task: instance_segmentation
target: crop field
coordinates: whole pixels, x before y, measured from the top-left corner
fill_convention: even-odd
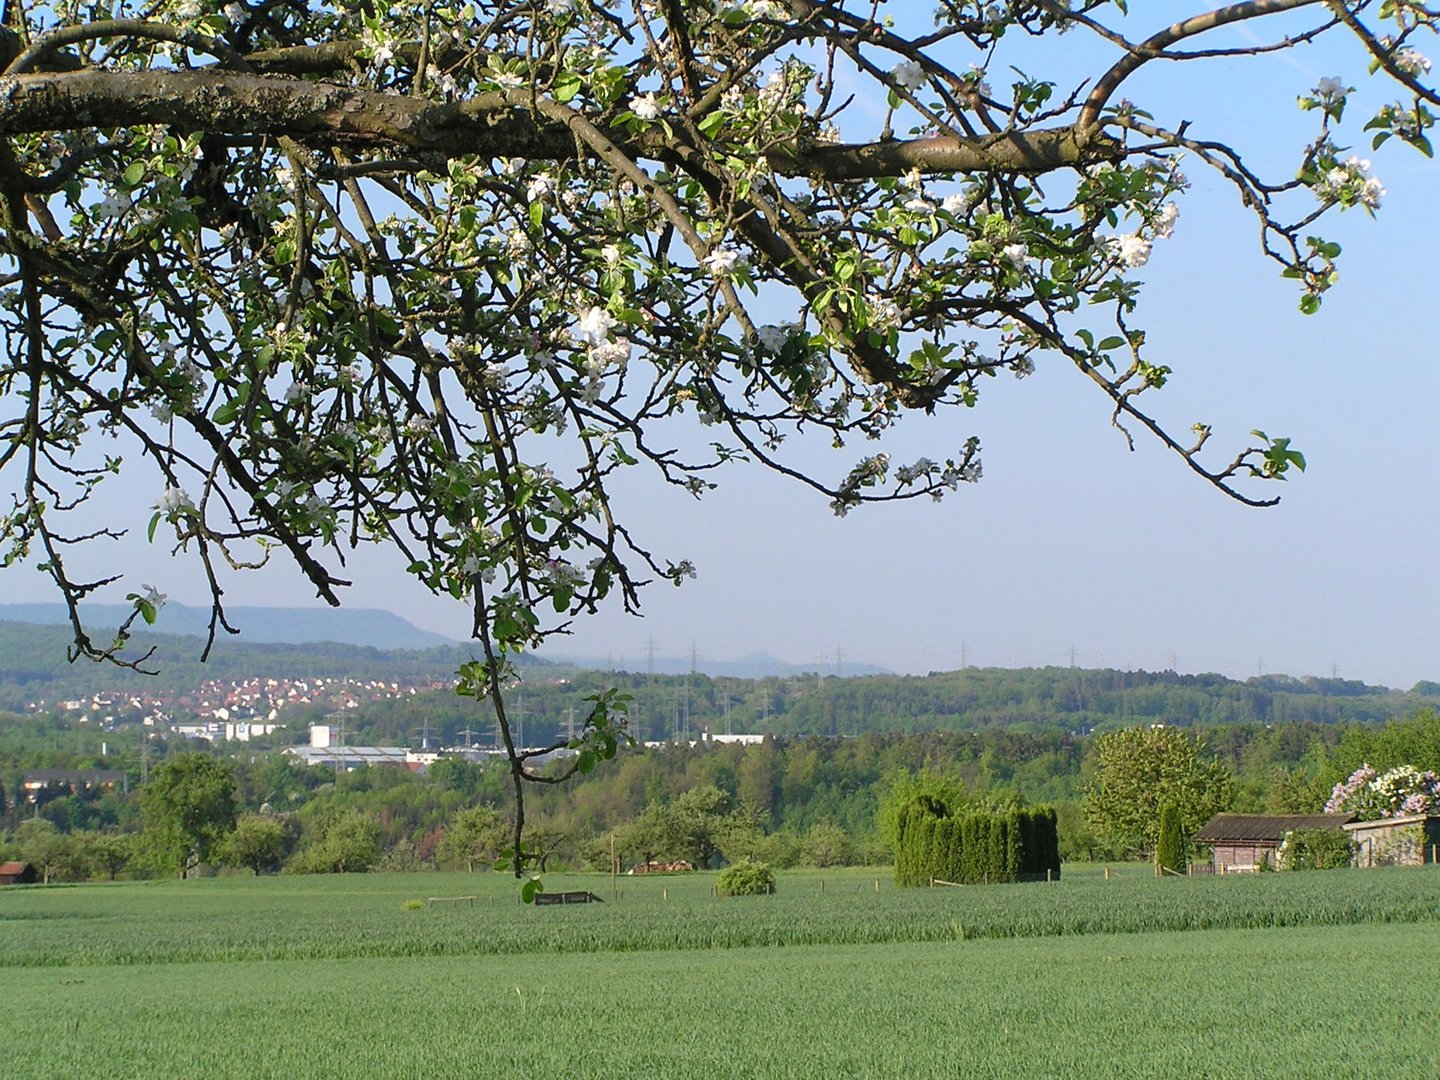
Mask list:
[[[1418,869],[1157,881],[1136,871],[1116,881],[1078,873],[1057,884],[898,891],[872,873],[783,874],[776,897],[713,900],[708,875],[624,882],[619,903],[533,909],[515,903],[514,883],[496,875],[428,874],[148,883],[0,891],[0,1077],[410,1076],[719,1077],[1253,1076],[1406,1077],[1440,1075],[1440,1000],[1430,976],[1440,961],[1440,870]],[[609,893],[608,879],[553,876],[546,885]],[[405,909],[405,900],[474,893],[477,903]]]

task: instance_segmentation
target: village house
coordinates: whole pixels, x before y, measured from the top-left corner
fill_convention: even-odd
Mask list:
[[[1195,843],[1210,848],[1212,852],[1212,867],[1215,873],[1254,872],[1263,863],[1277,869],[1277,850],[1289,832],[1299,829],[1338,829],[1355,820],[1355,814],[1266,815],[1222,813],[1216,815],[1192,838]]]
[[[52,786],[68,788],[71,794],[84,790],[97,787],[115,788],[119,786],[123,792],[128,793],[128,774],[122,770],[64,770],[49,769],[25,771],[22,778],[22,786],[30,802],[34,802],[38,792]]]

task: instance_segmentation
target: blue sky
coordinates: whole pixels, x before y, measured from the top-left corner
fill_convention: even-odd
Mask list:
[[[1150,406],[1182,432],[1198,419],[1214,424],[1217,454],[1238,446],[1252,427],[1291,436],[1309,458],[1309,472],[1277,487],[1283,504],[1264,511],[1235,505],[1185,470],[1182,462],[1138,435],[1135,453],[1109,425],[1107,402],[1079,373],[1052,357],[1023,382],[1003,375],[970,413],[910,418],[881,446],[900,462],[950,454],[973,432],[984,444],[985,479],[940,503],[862,508],[839,521],[821,496],[755,468],[730,467],[717,490],[698,503],[640,474],[620,492],[624,514],[641,542],[698,565],[699,577],[680,589],[659,583],[644,590],[645,619],[610,612],[581,621],[552,651],[642,662],[651,638],[658,653],[724,659],[760,649],[797,663],[843,656],[911,671],[990,665],[1076,664],[1253,675],[1258,671],[1342,676],[1403,687],[1440,676],[1436,405],[1440,398],[1434,318],[1436,219],[1431,200],[1440,168],[1400,145],[1371,155],[1356,122],[1347,131],[1389,190],[1375,221],[1356,211],[1330,219],[1323,232],[1344,245],[1340,284],[1313,318],[1297,313],[1298,292],[1258,255],[1254,222],[1217,179],[1193,164],[1177,230],[1138,275],[1148,285],[1136,322],[1149,332],[1153,356],[1177,372]],[[1130,96],[1168,121],[1184,115],[1286,176],[1314,127],[1293,104],[1322,75],[1340,75],[1357,87],[1355,116],[1394,95],[1374,92],[1357,50],[1309,49],[1293,55],[1216,64],[1138,81]],[[429,597],[374,552],[355,558],[347,603],[392,609],[428,629],[463,638],[470,622],[463,606]],[[205,599],[197,579],[142,543],[125,545],[129,583],[150,582],[189,604]],[[294,573],[278,567],[234,581],[228,599],[234,604],[295,604],[310,593]],[[22,572],[0,578],[0,595],[15,601],[54,599],[37,574]],[[147,475],[117,492],[116,507],[154,502]],[[842,476],[852,459],[817,450],[809,461],[828,478]],[[129,524],[142,536],[148,511]]]

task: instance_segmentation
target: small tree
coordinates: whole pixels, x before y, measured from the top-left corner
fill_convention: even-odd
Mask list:
[[[60,832],[51,822],[37,818],[22,822],[15,831],[15,840],[20,852],[21,859],[32,864],[39,872],[43,884],[48,884],[55,878],[67,876],[75,864],[75,846],[71,837]]]
[[[467,871],[473,872],[478,865],[492,863],[505,843],[505,827],[498,812],[491,806],[477,806],[459,810],[453,817],[436,849],[436,854],[442,861],[464,863]]]
[[[380,830],[378,824],[367,815],[355,812],[326,815],[316,826],[314,838],[292,858],[285,868],[294,873],[340,873],[369,871],[380,857]]]
[[[277,869],[285,860],[291,845],[291,837],[283,822],[271,815],[245,814],[237,820],[235,828],[217,849],[218,858],[226,865],[251,869],[257,876],[262,872]]]
[[[802,865],[818,868],[847,865],[851,860],[852,846],[848,834],[832,821],[819,821],[807,831],[801,849],[800,860]]]
[[[96,832],[83,833],[76,838],[80,855],[90,874],[103,876],[112,881],[131,863],[135,849],[134,838],[131,834]]]
[[[1162,806],[1160,813],[1155,858],[1158,871],[1170,870],[1178,874],[1184,871],[1186,863],[1185,847],[1179,813],[1173,804],[1167,803]]]

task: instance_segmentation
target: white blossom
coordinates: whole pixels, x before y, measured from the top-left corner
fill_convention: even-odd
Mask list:
[[[96,216],[101,220],[110,220],[120,218],[133,207],[133,201],[127,193],[121,192],[114,192],[109,194],[96,205]]]
[[[937,205],[922,196],[915,196],[905,202],[904,208],[913,213],[923,215],[934,214]]]
[[[573,12],[575,7],[575,0],[547,0],[547,9],[550,15],[558,18],[569,14]]]
[[[956,192],[945,197],[941,203],[941,210],[956,215],[962,214],[969,208],[970,202],[969,196],[963,192]]]
[[[153,504],[155,509],[169,517],[181,513],[193,512],[195,508],[193,501],[183,489],[176,485],[167,485],[157,503]]]
[[[872,324],[887,329],[892,329],[899,326],[903,318],[903,310],[893,299],[876,294],[866,296],[866,303],[869,309]]]
[[[653,92],[631,98],[630,111],[641,120],[652,121],[659,116],[660,106]]]
[[[142,600],[153,607],[156,612],[164,607],[167,601],[167,596],[152,585],[145,584],[141,585],[145,592]]]
[[[801,328],[798,323],[789,322],[780,324],[765,324],[756,330],[757,338],[762,346],[773,352],[779,352],[791,338],[800,332]]]
[[[555,187],[554,179],[548,173],[540,173],[531,178],[527,185],[527,202],[538,202],[554,191]]]
[[[608,337],[610,329],[615,325],[617,320],[606,309],[596,306],[592,306],[580,315],[577,324],[578,332],[576,336],[597,344],[604,341]]]
[[[248,10],[244,4],[236,2],[230,2],[223,9],[223,13],[228,20],[233,24],[239,24],[248,16]]]
[[[625,338],[617,338],[613,340],[601,342],[592,347],[589,354],[590,366],[593,375],[613,366],[623,372],[631,356],[632,350],[631,342]]]
[[[725,248],[715,248],[703,259],[703,263],[712,274],[718,277],[727,274],[736,266],[740,259],[739,252],[733,249]]]
[[[1010,264],[1014,269],[1023,271],[1029,257],[1028,246],[1022,242],[1007,245],[1002,249],[1001,256],[1002,260]]]
[[[1394,65],[1407,75],[1416,77],[1428,73],[1431,69],[1432,65],[1430,60],[1413,48],[1405,47],[1395,52],[1391,58]]]
[[[296,404],[302,402],[309,397],[311,390],[309,384],[298,379],[290,385],[285,392],[284,399],[287,404]]]
[[[1315,95],[1322,103],[1329,104],[1343,99],[1349,91],[1340,77],[1321,77],[1314,91]]]
[[[505,366],[500,363],[486,363],[480,368],[479,375],[482,383],[489,389],[501,392],[507,388],[509,373]]]
[[[517,89],[522,88],[525,84],[525,80],[519,75],[513,72],[505,71],[497,74],[493,80],[495,84],[505,89]]]
[[[424,436],[433,430],[433,421],[428,416],[416,415],[407,419],[406,430],[408,434],[414,437]]]
[[[619,264],[621,257],[621,252],[619,247],[614,244],[608,244],[601,248],[600,253],[606,264],[613,267]]]
[[[902,62],[891,70],[890,75],[895,84],[907,90],[916,90],[925,82],[925,73],[923,68],[918,62],[906,60]]]
[[[1150,255],[1152,245],[1150,241],[1144,239],[1137,233],[1121,234],[1111,239],[1112,247],[1120,261],[1128,267],[1135,268],[1145,265]]]
[[[1179,207],[1173,203],[1166,203],[1157,215],[1153,226],[1154,234],[1158,239],[1169,239],[1173,234],[1174,226],[1179,214]]]

